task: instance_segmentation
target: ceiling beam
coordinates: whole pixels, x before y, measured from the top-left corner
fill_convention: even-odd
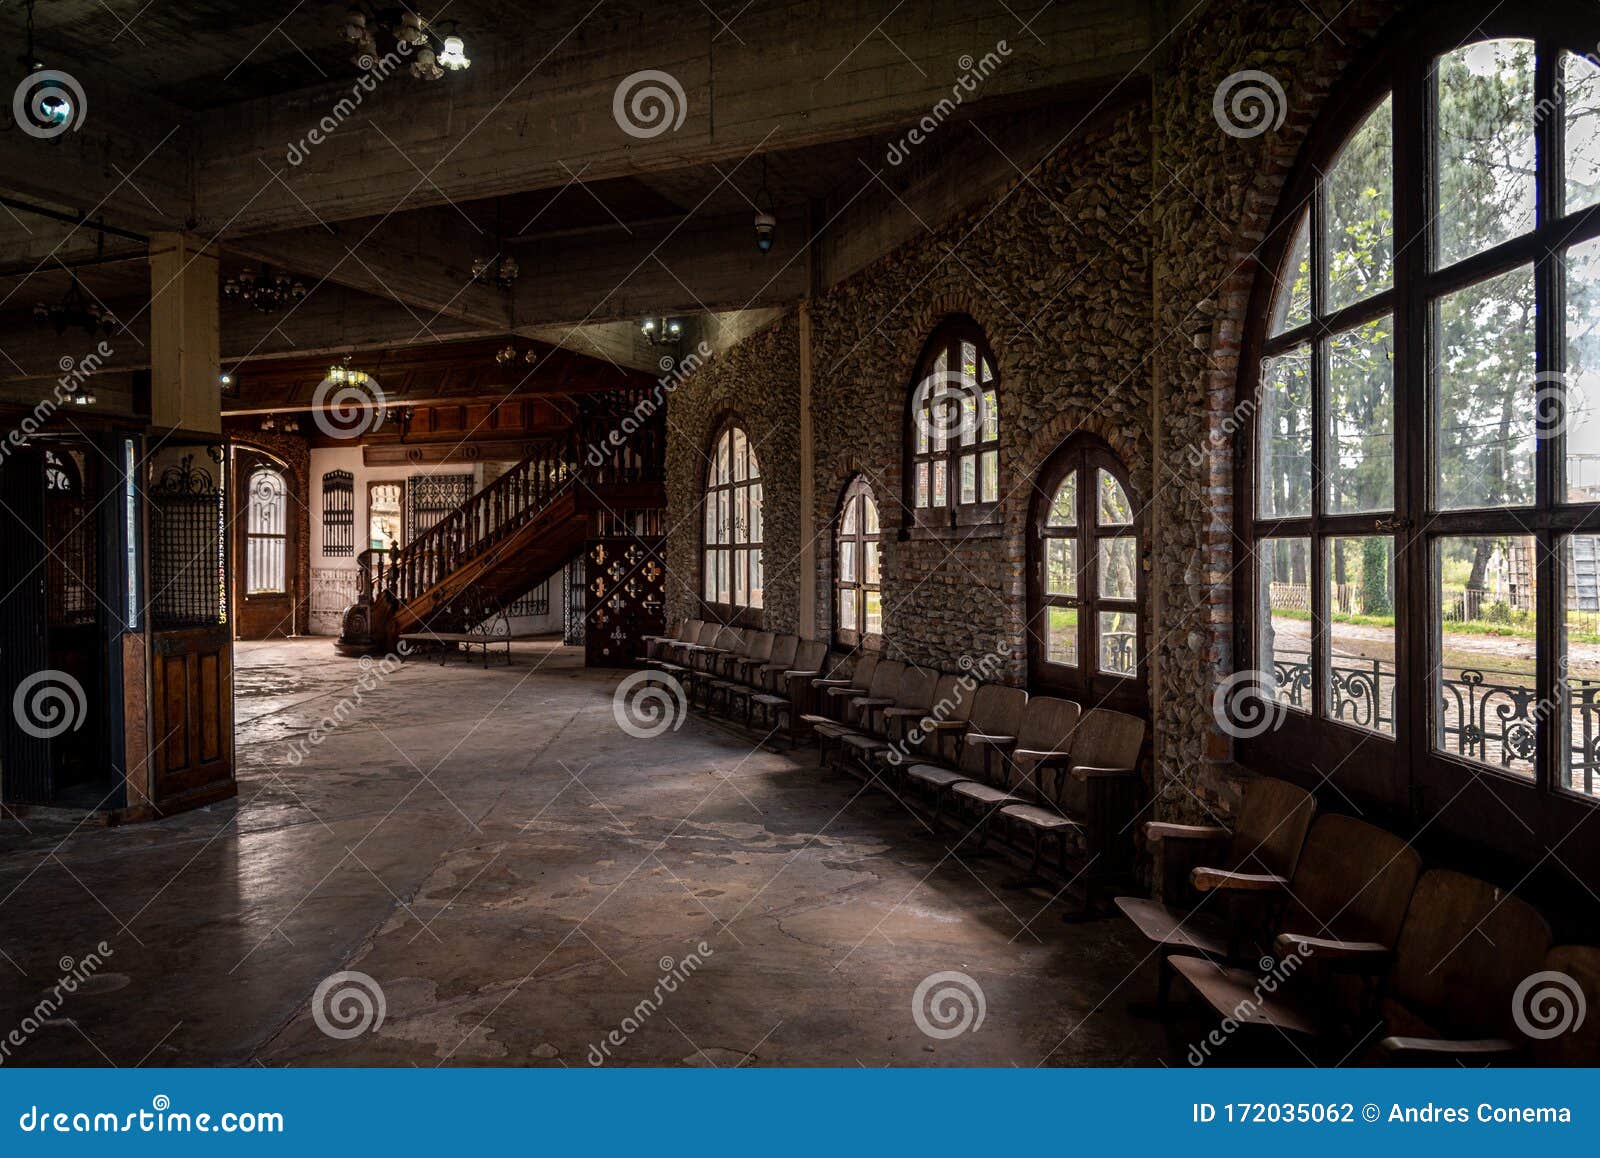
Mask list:
[[[366,94],[352,80],[205,112],[196,171],[196,213],[202,232],[221,231],[228,237],[418,208],[694,165],[734,165],[754,154],[884,133],[938,115],[958,97],[968,111],[1088,86],[1102,88],[1149,67],[1155,0],[1078,0],[1048,5],[1027,18],[1005,7],[946,0],[882,13],[873,6],[802,0],[768,0],[741,11],[727,36],[712,12],[655,4],[576,17],[570,5],[530,8],[527,35],[479,55],[481,65],[432,85],[418,85],[402,74],[389,75]],[[665,72],[684,95],[667,97],[683,121],[653,137],[625,131],[612,104],[641,69]]]

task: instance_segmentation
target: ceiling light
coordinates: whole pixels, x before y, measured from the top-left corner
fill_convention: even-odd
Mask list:
[[[450,71],[462,71],[471,67],[471,61],[466,56],[462,39],[458,36],[446,36],[443,42],[442,51],[438,58],[438,63]]]
[[[642,320],[640,328],[647,342],[652,346],[677,344],[682,334],[682,324],[679,320],[653,317]]]
[[[398,44],[409,44],[416,48],[428,44],[428,38],[420,16],[411,12],[403,12],[398,24],[393,27],[393,34]]]
[[[81,328],[92,334],[110,335],[118,324],[114,315],[85,294],[75,274],[68,289],[61,299],[53,305],[43,301],[36,302],[32,311],[35,324],[52,327],[59,335],[69,328]]]
[[[762,184],[754,200],[756,211],[754,222],[756,245],[763,254],[772,248],[777,221],[773,209],[773,200],[767,185],[766,172],[767,168],[766,157],[762,159]]]
[[[226,300],[242,302],[263,313],[275,312],[304,298],[308,291],[303,282],[282,271],[272,272],[264,264],[259,271],[247,268],[235,275],[226,277],[221,291]]]

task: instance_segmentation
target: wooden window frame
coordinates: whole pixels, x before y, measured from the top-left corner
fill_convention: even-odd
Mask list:
[[[289,505],[291,492],[289,476],[283,468],[271,463],[261,463],[251,467],[247,475],[244,492],[247,505],[245,523],[245,560],[244,593],[247,598],[286,595],[290,592],[293,563],[289,556],[290,526],[291,511]],[[265,474],[276,475],[280,485],[278,498],[282,509],[280,524],[283,529],[279,532],[264,532],[253,529],[257,478]],[[281,544],[283,553],[282,586],[274,588],[256,588],[251,572],[254,552],[250,548],[257,542],[276,542]]]
[[[882,646],[883,630],[871,632],[867,630],[867,602],[869,594],[878,593],[881,615],[883,522],[872,488],[864,476],[857,475],[845,488],[836,512],[834,540],[834,633],[836,644],[844,648],[866,647],[876,649]],[[866,562],[868,544],[879,548],[877,582],[868,582]],[[856,595],[853,623],[847,625],[843,618],[844,591],[853,591]],[[852,548],[855,561],[855,579],[844,579],[843,558],[846,545]],[[878,530],[868,531],[866,517],[869,510]],[[854,530],[846,531],[847,515],[854,511]]]
[[[719,426],[710,446],[702,488],[699,596],[705,616],[730,624],[759,627],[763,621],[766,566],[764,538],[764,499],[766,479],[761,475],[759,460],[745,424],[730,417]],[[728,599],[722,599],[720,586],[708,597],[708,579],[718,557],[725,557],[729,572]],[[749,564],[755,555],[760,557],[762,573],[762,602],[751,602]],[[718,478],[718,458],[724,441],[728,445],[729,469],[726,481]],[[738,478],[740,466],[735,460],[739,438],[745,450],[744,478]],[[739,519],[739,493],[745,494],[746,514],[742,528]],[[755,536],[750,527],[759,517],[761,536]],[[708,520],[715,520],[715,542],[708,532]],[[727,495],[726,516],[724,520],[721,496]],[[742,602],[738,579],[744,577]]]
[[[1036,478],[1029,519],[1027,581],[1030,687],[1075,698],[1087,706],[1098,705],[1143,714],[1148,706],[1148,637],[1145,505],[1131,487],[1127,467],[1105,442],[1087,434],[1068,439],[1049,457]],[[1099,615],[1102,611],[1131,613],[1136,617],[1134,671],[1129,676],[1100,669]],[[1119,538],[1134,541],[1135,594],[1132,600],[1102,596],[1099,589],[1099,543]],[[1049,661],[1046,635],[1049,607],[1068,606],[1078,608],[1077,665]],[[1047,575],[1049,541],[1070,540],[1076,544],[1077,594],[1069,596],[1050,594]],[[1126,524],[1098,523],[1098,480],[1102,469],[1119,484],[1129,504],[1132,521]],[[1075,524],[1070,527],[1051,527],[1049,517],[1055,494],[1069,476],[1077,474]]]
[[[908,526],[929,534],[948,534],[966,528],[999,528],[1001,517],[1001,381],[997,361],[981,327],[971,318],[959,314],[940,323],[925,343],[908,389],[903,436],[905,449],[904,506]],[[937,406],[955,405],[969,387],[959,380],[950,391],[951,380],[938,372],[939,358],[944,355],[947,376],[950,366],[959,366],[963,343],[973,344],[977,358],[976,393],[973,400],[974,427],[971,442],[964,442],[963,419],[952,424],[938,416]],[[974,461],[974,501],[961,501],[961,460],[970,455]],[[940,471],[946,481],[945,505],[932,504]],[[925,467],[928,473],[927,504],[922,503],[921,475]],[[994,499],[983,498],[992,471]],[[939,432],[953,428],[955,432],[942,439]],[[994,433],[989,436],[991,405]]]
[[[1559,373],[1564,368],[1562,258],[1568,249],[1600,236],[1600,204],[1565,212],[1562,200],[1562,115],[1532,117],[1537,156],[1535,225],[1527,232],[1437,270],[1428,178],[1433,171],[1433,73],[1438,56],[1481,41],[1511,38],[1535,41],[1534,107],[1560,109],[1558,61],[1563,50],[1585,55],[1600,36],[1600,21],[1565,5],[1536,15],[1502,11],[1483,21],[1441,5],[1410,13],[1336,90],[1286,186],[1260,264],[1275,275],[1256,278],[1240,362],[1238,406],[1254,405],[1264,358],[1303,346],[1312,349],[1313,505],[1308,516],[1276,519],[1258,512],[1258,429],[1250,420],[1237,432],[1234,493],[1240,564],[1235,570],[1235,671],[1257,667],[1261,635],[1256,619],[1261,584],[1254,561],[1257,545],[1268,538],[1301,537],[1311,539],[1311,705],[1306,712],[1284,711],[1274,727],[1234,739],[1237,759],[1317,788],[1331,786],[1335,800],[1367,800],[1400,825],[1426,826],[1430,840],[1491,853],[1514,864],[1536,863],[1600,802],[1559,786],[1565,743],[1560,710],[1535,720],[1537,749],[1533,779],[1433,747],[1437,707],[1431,670],[1443,647],[1435,623],[1435,543],[1448,537],[1532,537],[1537,562],[1535,702],[1551,703],[1561,680],[1563,604],[1566,583],[1559,546],[1566,535],[1600,527],[1600,504],[1568,502],[1562,492],[1565,446],[1561,435],[1535,438],[1535,501],[1527,506],[1439,511],[1434,490],[1433,304],[1445,295],[1531,264],[1538,313],[1534,325],[1537,373]],[[1384,314],[1394,317],[1394,510],[1331,514],[1325,510],[1325,372],[1316,353],[1331,336]],[[1396,613],[1394,733],[1373,732],[1333,719],[1327,708],[1327,541],[1360,535],[1394,535],[1393,589]],[[1392,99],[1394,270],[1390,289],[1337,310],[1325,310],[1315,264],[1323,244],[1321,180],[1341,148],[1385,98]],[[1277,284],[1287,267],[1300,217],[1311,213],[1312,306],[1310,323],[1269,336]],[[1600,841],[1564,856],[1569,871],[1600,872]]]

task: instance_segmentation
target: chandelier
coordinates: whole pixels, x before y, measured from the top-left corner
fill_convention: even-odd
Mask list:
[[[308,292],[304,283],[281,271],[272,274],[264,264],[259,273],[254,270],[246,269],[226,278],[222,290],[225,299],[248,305],[260,312],[267,313],[276,312],[304,298]]]
[[[474,259],[471,267],[473,280],[485,284],[494,284],[503,289],[509,289],[520,275],[520,267],[514,256],[497,254],[492,257]]]
[[[682,336],[682,323],[676,319],[651,317],[641,321],[640,330],[650,346],[666,345],[676,345]]]
[[[75,274],[65,295],[54,304],[38,300],[33,309],[33,316],[36,324],[53,328],[59,336],[69,328],[80,328],[94,335],[109,336],[118,326],[117,320],[113,314],[84,292]]]
[[[498,365],[504,365],[518,360],[519,354],[514,345],[509,344],[495,352],[495,360]],[[534,349],[530,348],[520,354],[522,361],[531,365],[538,361],[538,352]]]
[[[339,36],[352,48],[352,61],[364,70],[374,69],[379,61],[378,29],[385,32],[401,55],[413,57],[408,70],[415,79],[427,81],[439,80],[446,72],[465,71],[471,67],[462,38],[455,33],[456,20],[430,21],[407,9],[391,7],[374,13],[359,6],[350,8],[339,30]],[[450,35],[441,35],[440,29],[450,29]],[[436,52],[432,38],[438,38],[439,44]]]

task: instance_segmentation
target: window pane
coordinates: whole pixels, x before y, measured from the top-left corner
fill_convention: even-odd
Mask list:
[[[247,594],[264,594],[281,593],[285,591],[285,538],[258,538],[251,536],[247,541]]]
[[[965,454],[959,459],[960,469],[960,494],[959,501],[963,503],[973,503],[977,501],[977,456],[973,454]]]
[[[726,549],[717,551],[718,595],[718,601],[725,603],[730,602],[730,552]]]
[[[734,481],[744,481],[747,477],[747,441],[745,433],[742,429],[734,429],[732,433],[732,477]]]
[[[1103,598],[1125,600],[1136,599],[1136,579],[1137,559],[1136,540],[1131,536],[1099,538],[1097,563],[1099,596]]]
[[[864,583],[875,584],[880,581],[879,566],[879,544],[875,542],[865,542],[863,548],[865,553],[864,562]]]
[[[731,552],[732,582],[732,600],[735,605],[742,606],[748,605],[748,601],[746,585],[747,561],[747,551],[737,549]]]
[[[919,509],[929,506],[929,465],[926,461],[916,465],[916,480],[915,504]]]
[[[912,423],[915,430],[914,438],[915,442],[915,452],[919,454],[929,453],[928,423],[920,417]]]
[[[839,619],[838,626],[844,630],[855,631],[860,630],[857,618],[857,590],[847,587],[840,590],[839,595]]]
[[[1311,369],[1309,347],[1263,361],[1259,426],[1258,501],[1261,515],[1268,517],[1303,516],[1311,512],[1312,469]]]
[[[752,483],[749,488],[750,502],[749,542],[759,543],[763,541],[764,524],[763,487],[758,483]]]
[[[979,433],[978,400],[976,394],[963,394],[959,400],[960,417],[957,424],[960,434],[960,446],[972,446],[978,439]]]
[[[1309,217],[1302,216],[1294,234],[1287,263],[1282,273],[1275,293],[1269,333],[1274,335],[1308,323],[1310,319],[1311,295],[1311,278],[1309,248]]]
[[[1061,596],[1077,596],[1076,539],[1049,538],[1044,540],[1046,549],[1046,594]]]
[[[1072,607],[1048,606],[1046,610],[1045,634],[1046,638],[1046,660],[1052,663],[1076,666],[1078,662],[1078,608]]]
[[[1047,527],[1072,527],[1076,525],[1077,508],[1076,489],[1077,471],[1072,471],[1059,485],[1052,499],[1046,522]]]
[[[750,587],[749,606],[754,609],[763,607],[764,574],[762,550],[753,548],[749,553],[749,577]]]
[[[1436,145],[1438,267],[1443,267],[1529,231],[1534,225],[1535,187],[1534,104],[1534,44],[1528,40],[1499,40],[1479,43],[1441,56],[1436,65],[1437,138]]]
[[[259,469],[251,474],[247,526],[248,534],[285,534],[286,486],[283,476],[275,470]]]
[[[716,492],[717,516],[717,542],[723,544],[731,542],[730,509],[731,492],[726,490]]]
[[[857,581],[856,560],[856,543],[852,541],[845,541],[840,544],[840,578],[842,582],[853,583]]]
[[[1097,469],[1097,525],[1102,527],[1130,525],[1133,520],[1131,505],[1121,484],[1114,476],[1104,469]]]
[[[988,442],[996,441],[999,436],[999,415],[996,391],[991,387],[985,389],[982,396],[983,404],[983,441]]]
[[[1565,135],[1565,211],[1570,212],[1600,201],[1600,68],[1582,57],[1564,52],[1561,57]]]
[[[1326,216],[1326,308],[1337,309],[1393,287],[1393,174],[1391,101],[1386,98],[1344,145],[1324,181]]]
[[[872,634],[878,634],[882,632],[882,606],[881,593],[876,590],[865,591],[865,632]]]
[[[997,502],[999,497],[998,462],[998,450],[990,450],[982,453],[981,460],[982,473],[981,502]]]
[[[1393,541],[1387,537],[1333,538],[1325,543],[1328,624],[1326,633],[1329,669],[1325,684],[1325,710],[1331,718],[1370,730],[1393,734],[1396,620],[1393,586]]]
[[[1600,402],[1600,240],[1593,240],[1568,249],[1563,263],[1565,288],[1567,368],[1564,377],[1564,413],[1559,426],[1565,431],[1566,500],[1584,502],[1600,500],[1600,417],[1595,408]],[[1545,412],[1546,400],[1535,395],[1542,420],[1554,419],[1556,411]],[[1539,395],[1550,389],[1561,391],[1561,379],[1540,384]]]
[[[760,472],[758,460],[753,446],[749,448],[748,461],[748,477],[753,480],[760,478]]]
[[[1257,598],[1257,621],[1259,686],[1261,693],[1299,710],[1309,710],[1311,681],[1310,650],[1311,581],[1310,542],[1305,538],[1263,539],[1257,546],[1258,589]]]
[[[745,543],[750,541],[749,506],[749,487],[741,486],[734,489],[734,516],[732,542]]]
[[[932,505],[936,507],[943,507],[947,505],[947,472],[945,459],[930,463],[932,483]]]
[[[715,475],[717,483],[724,484],[730,481],[730,454],[731,432],[727,432],[718,440],[716,452]]]
[[[1135,675],[1137,643],[1136,635],[1137,616],[1130,612],[1113,612],[1101,611],[1098,617],[1099,649],[1099,667],[1102,672],[1122,676]]]
[[[872,500],[870,496],[863,498],[863,506],[865,529],[865,533],[872,535],[878,534],[880,530],[879,518],[876,504]]]
[[[1436,542],[1433,560],[1435,592],[1432,629],[1438,661],[1433,666],[1434,697],[1438,706],[1432,740],[1434,749],[1532,779],[1536,752],[1535,717],[1535,540],[1527,536],[1445,537]]]
[[[1600,535],[1575,535],[1563,540],[1562,559],[1566,585],[1562,642],[1565,706],[1565,744],[1557,775],[1559,786],[1590,796],[1600,795],[1600,649],[1595,646],[1600,643]]]
[[[716,577],[716,552],[707,549],[704,553],[703,565],[704,587],[704,598],[709,602],[714,602],[717,596]]]
[[[857,511],[859,504],[859,500],[853,497],[846,500],[841,521],[841,533],[847,535],[855,534],[857,526]]]
[[[1328,392],[1327,508],[1332,514],[1392,510],[1394,490],[1394,412],[1393,317],[1384,317],[1330,339],[1328,346]]]
[[[1533,405],[1535,313],[1532,267],[1528,265],[1440,298],[1434,305],[1439,360],[1436,368],[1437,492],[1440,509],[1527,504],[1534,500],[1535,409]]]
[[[717,531],[716,520],[716,505],[713,496],[707,496],[707,501],[705,505],[705,528],[704,541],[707,546],[715,544]]]

